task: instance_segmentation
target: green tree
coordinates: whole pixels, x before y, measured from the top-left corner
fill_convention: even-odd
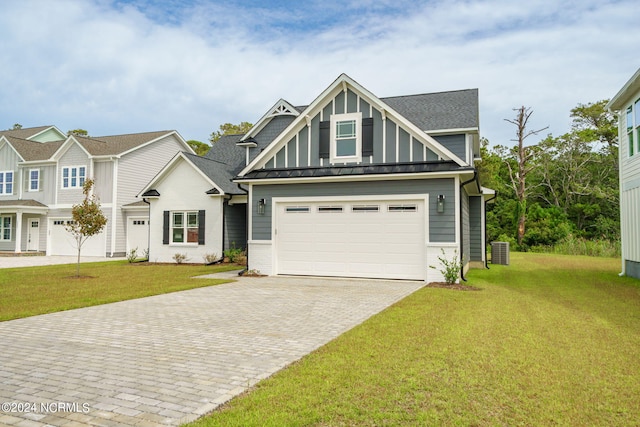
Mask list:
[[[209,140],[213,145],[216,142],[224,135],[246,134],[250,130],[253,125],[248,122],[242,122],[239,124],[225,123],[219,126],[219,130],[211,133]]]
[[[88,132],[87,130],[78,128],[78,129],[69,130],[67,133],[68,136],[74,135],[77,136],[81,136],[86,137],[88,136]]]
[[[194,140],[188,140],[187,143],[194,151],[197,155],[202,156],[203,156],[208,152],[211,147],[209,144],[200,141]]]
[[[66,230],[73,236],[77,250],[77,258],[76,277],[80,277],[80,265],[81,249],[87,239],[101,232],[108,221],[101,210],[99,201],[92,191],[94,181],[89,179],[84,182],[83,188],[84,200],[80,203],[72,206],[72,222],[65,226]]]
[[[15,125],[14,123],[12,130],[18,130],[22,129],[23,126],[21,124],[17,123]]]

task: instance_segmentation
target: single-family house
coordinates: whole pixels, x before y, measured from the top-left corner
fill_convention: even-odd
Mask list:
[[[189,237],[189,230],[202,226],[197,218],[205,218],[205,228],[229,223],[224,207],[246,203],[246,229],[249,269],[270,275],[311,275],[442,281],[440,256],[463,258],[464,272],[474,263],[484,265],[486,261],[485,205],[496,193],[480,186],[475,162],[480,160],[478,91],[474,89],[380,98],[343,73],[307,106],[296,106],[281,99],[262,116],[247,134],[227,137],[216,143],[206,157],[209,163],[187,155],[177,156],[141,194],[151,205],[151,259],[166,260],[169,254],[200,246],[195,234]],[[185,179],[171,177],[171,168],[180,169],[179,176],[199,176],[197,194],[185,193],[182,199],[177,187]],[[217,248],[225,248],[224,231],[214,231]],[[212,173],[217,167],[226,169],[228,177]],[[211,230],[205,232],[204,245],[208,244]],[[157,210],[153,205],[169,195]],[[211,222],[213,214],[222,219]],[[233,224],[242,224],[237,217]]]
[[[95,182],[94,192],[98,197],[108,222],[102,233],[89,239],[83,247],[83,256],[122,256],[131,249],[138,248],[141,253],[148,247],[149,206],[135,197],[140,190],[178,151],[193,152],[186,142],[175,130],[99,137],[67,136],[54,126],[40,127],[0,131],[0,250],[18,253],[31,251],[43,252],[47,255],[72,255],[77,253],[72,238],[64,227],[71,219],[71,207],[83,200],[82,188],[86,179],[92,178]]]
[[[640,211],[640,68],[633,75],[610,101],[607,105],[608,110],[618,115],[619,166],[620,194],[621,242],[622,256],[622,273],[640,279],[640,228],[636,217]]]

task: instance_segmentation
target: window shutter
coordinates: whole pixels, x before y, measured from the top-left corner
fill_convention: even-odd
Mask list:
[[[205,210],[199,210],[198,213],[198,244],[200,245],[204,245],[205,243]]]
[[[324,121],[319,123],[319,158],[329,158],[330,148],[330,121]]]
[[[373,156],[373,118],[362,118],[362,156]]]
[[[170,212],[168,211],[164,211],[163,214],[163,244],[168,246],[169,242],[169,231],[170,221],[169,223],[170,216]]]

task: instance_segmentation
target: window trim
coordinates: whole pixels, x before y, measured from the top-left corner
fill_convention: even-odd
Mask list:
[[[333,114],[330,118],[330,162],[335,163],[362,162],[362,112],[355,112],[357,113]],[[355,137],[356,143],[354,155],[342,156],[337,156],[337,123],[355,120]]]
[[[36,192],[40,191],[40,169],[36,168],[34,169],[29,169],[28,172],[28,192]],[[35,180],[31,177],[33,172],[37,172],[37,176]],[[35,181],[36,187],[36,189],[32,188],[32,185]]]
[[[12,216],[10,215],[0,215],[0,241],[11,241],[12,239]],[[9,225],[8,223],[8,228],[4,226],[5,222],[5,219],[8,219]],[[8,229],[9,235],[8,239],[6,238],[5,237],[5,233]]]
[[[2,178],[0,181],[0,195],[12,195],[13,193],[14,186],[15,180],[15,172],[11,170],[6,170],[8,171],[0,171],[0,176],[1,174]],[[10,174],[11,178],[10,182],[7,181],[7,174]],[[10,185],[11,190],[7,192],[7,186]]]
[[[170,211],[169,238],[169,244],[172,245],[195,246],[199,246],[199,210],[186,210],[184,211]],[[174,241],[174,229],[182,229],[183,241]],[[182,219],[182,226],[176,226],[175,223],[176,215],[181,215]],[[193,225],[189,226],[189,215],[195,215],[195,226]],[[195,241],[188,241],[190,230],[192,234],[195,228]]]
[[[61,189],[75,189],[82,188],[87,178],[87,169],[86,165],[80,165],[78,166],[66,166],[62,167],[61,172]],[[74,178],[76,179],[76,185],[72,185],[72,180]],[[81,169],[84,169],[84,174],[80,174]],[[65,170],[68,171],[66,179],[65,176]],[[69,180],[65,186],[65,179]],[[75,171],[75,176],[74,176],[73,171]]]

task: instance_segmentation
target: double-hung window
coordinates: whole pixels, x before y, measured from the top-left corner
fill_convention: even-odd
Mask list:
[[[29,172],[28,191],[33,192],[39,191],[40,187],[40,170],[38,169],[30,169]]]
[[[9,216],[0,216],[0,241],[10,241],[11,239],[11,217]]]
[[[171,233],[171,243],[198,243],[199,239],[198,214],[197,210],[190,212],[172,212]]]
[[[634,108],[634,113],[635,123],[634,121],[635,129],[635,136],[634,140],[637,145],[637,152],[640,152],[640,99],[639,99],[635,101]]]
[[[13,183],[14,171],[5,171],[0,173],[0,194],[13,194]]]
[[[86,167],[82,166],[76,166],[72,167],[62,167],[62,188],[82,188],[84,185],[86,177]]]
[[[360,162],[362,158],[362,113],[349,113],[347,114],[337,114],[331,116],[331,131],[330,138],[331,142],[330,153],[330,158],[332,163],[341,162]]]
[[[630,157],[634,155],[634,137],[633,139],[634,134],[633,129],[634,131],[633,120],[633,106],[628,106],[626,114],[626,124],[628,140],[628,152]]]

